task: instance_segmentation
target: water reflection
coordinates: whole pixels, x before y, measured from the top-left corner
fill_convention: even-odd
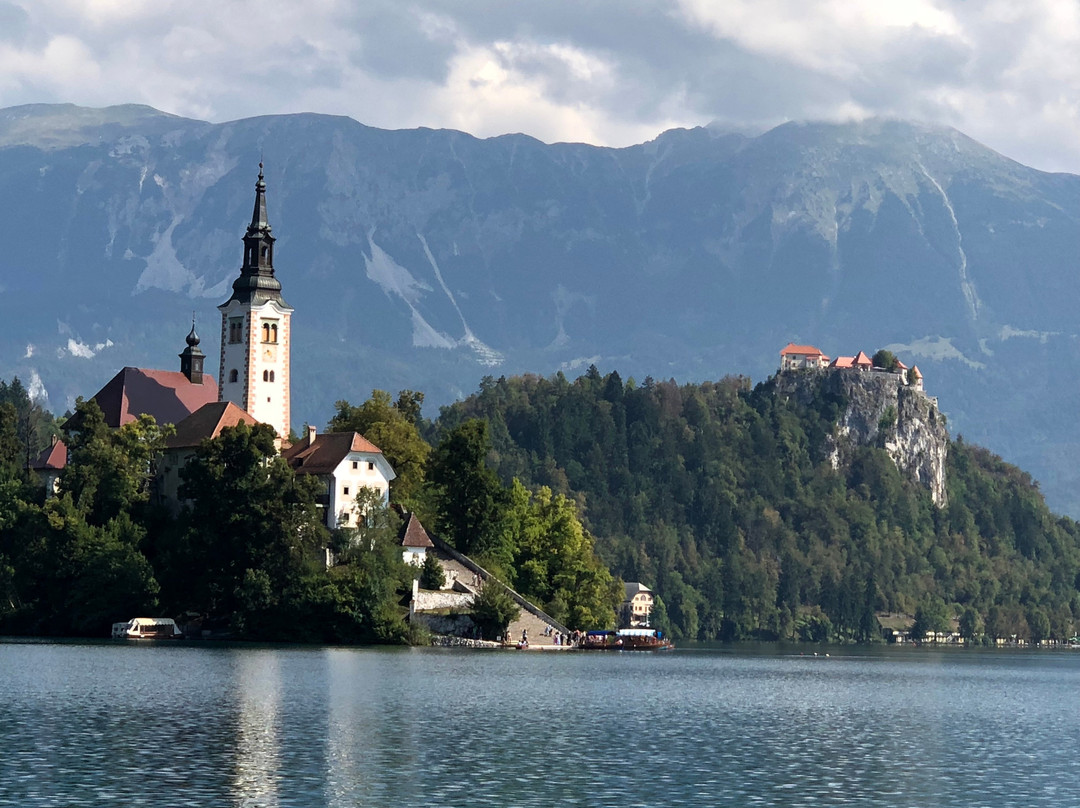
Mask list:
[[[233,777],[235,804],[244,808],[278,808],[278,778],[280,770],[280,715],[282,695],[282,686],[279,654],[266,650],[233,655],[234,685],[238,700],[236,724],[236,757]]]
[[[1071,772],[1080,734],[1075,698],[1080,681],[1080,654],[885,653],[829,659],[682,651],[663,656],[488,653],[440,650],[304,649],[0,643],[0,806],[241,806],[245,808],[463,806],[803,806],[824,805],[1072,808],[1080,803],[1080,785]]]

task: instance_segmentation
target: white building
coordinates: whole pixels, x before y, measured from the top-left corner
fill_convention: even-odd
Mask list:
[[[317,501],[324,510],[326,526],[331,529],[338,527],[355,527],[362,515],[355,499],[362,488],[370,488],[378,492],[382,506],[388,505],[389,482],[397,476],[380,449],[361,435],[354,432],[317,433],[315,427],[309,427],[307,437],[282,451],[282,456],[297,473],[316,475],[325,486]]]
[[[789,343],[780,351],[781,371],[797,370],[811,368],[825,368],[829,363],[829,358],[814,346]]]
[[[272,425],[282,439],[288,438],[290,429],[290,374],[291,316],[293,309],[282,299],[280,282],[276,279],[273,263],[274,238],[267,218],[264,179],[260,162],[253,215],[244,237],[244,257],[240,276],[234,281],[232,296],[218,309],[222,313],[219,400],[232,402],[261,422]]]

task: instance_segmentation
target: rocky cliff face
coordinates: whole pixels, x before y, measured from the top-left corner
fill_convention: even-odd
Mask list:
[[[834,468],[847,467],[857,447],[878,446],[886,451],[903,475],[928,490],[935,505],[942,507],[946,505],[945,469],[949,439],[943,415],[939,412],[936,399],[904,383],[898,374],[841,370],[782,372],[777,379],[778,392],[806,402],[819,395],[845,403],[833,433],[827,437],[825,449]]]

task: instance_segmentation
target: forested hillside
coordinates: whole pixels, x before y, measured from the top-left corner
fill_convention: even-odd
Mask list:
[[[658,593],[655,621],[682,638],[843,640],[870,641],[881,637],[875,612],[913,614],[920,630],[943,629],[954,617],[967,637],[1069,638],[1080,616],[1080,531],[1072,520],[1052,515],[1029,475],[959,438],[947,445],[947,506],[933,505],[929,490],[902,475],[879,441],[845,448],[843,466],[833,469],[826,446],[835,445],[837,420],[851,410],[841,386],[801,386],[799,396],[786,396],[773,379],[752,388],[744,377],[687,385],[646,379],[641,385],[592,369],[578,379],[530,376],[484,380],[478,393],[444,410],[433,424],[421,418],[422,393],[404,390],[395,401],[382,390],[357,407],[340,400],[329,427],[374,437],[399,476],[391,485],[391,501],[421,516],[425,525],[574,629],[610,625],[621,596],[618,579],[643,582]],[[0,632],[103,635],[110,622],[142,613],[193,614],[240,637],[338,642],[398,642],[410,640],[404,603],[417,570],[402,564],[394,511],[375,508],[362,526],[326,531],[316,504],[316,486],[275,455],[270,427],[237,427],[204,444],[184,472],[185,506],[176,514],[153,500],[154,461],[169,430],[147,417],[110,432],[94,404],[82,404],[79,428],[65,433],[70,457],[54,499],[24,473],[27,455],[55,427],[17,383],[0,387]],[[341,563],[326,570],[321,549],[329,543]]]
[[[1072,520],[1051,515],[1029,475],[957,437],[948,448],[948,506],[936,508],[925,490],[904,479],[882,448],[858,448],[849,466],[835,472],[824,458],[823,445],[845,403],[822,395],[805,406],[776,395],[773,380],[751,389],[743,377],[683,386],[647,379],[641,385],[593,369],[573,382],[562,376],[485,379],[478,393],[442,411],[433,435],[475,417],[490,423],[493,465],[504,480],[516,477],[529,486],[543,485],[576,498],[601,556],[623,580],[639,580],[654,588],[663,602],[661,617],[679,637],[736,639],[789,637],[867,640],[877,636],[875,611],[915,613],[924,628],[943,627],[948,618],[959,616],[962,634],[997,637],[1068,638],[1079,615],[1080,532]]]

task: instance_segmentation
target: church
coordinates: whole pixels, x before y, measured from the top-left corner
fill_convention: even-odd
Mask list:
[[[361,516],[355,499],[361,487],[374,488],[388,504],[389,483],[396,475],[379,448],[357,433],[319,433],[311,426],[302,440],[290,443],[290,356],[293,309],[285,302],[274,268],[274,238],[267,214],[266,185],[260,162],[252,217],[243,237],[243,258],[239,275],[232,284],[232,295],[218,308],[221,313],[220,371],[216,380],[204,371],[205,358],[194,322],[181,354],[179,372],[124,367],[91,398],[102,408],[107,425],[115,430],[147,413],[160,424],[174,424],[175,430],[157,467],[154,497],[174,509],[179,507],[180,472],[203,440],[216,438],[223,429],[243,423],[271,425],[275,431],[280,453],[297,473],[315,475],[324,486],[318,501],[328,528],[356,525]],[[54,479],[59,472],[56,447],[50,447],[35,466],[44,479]]]

